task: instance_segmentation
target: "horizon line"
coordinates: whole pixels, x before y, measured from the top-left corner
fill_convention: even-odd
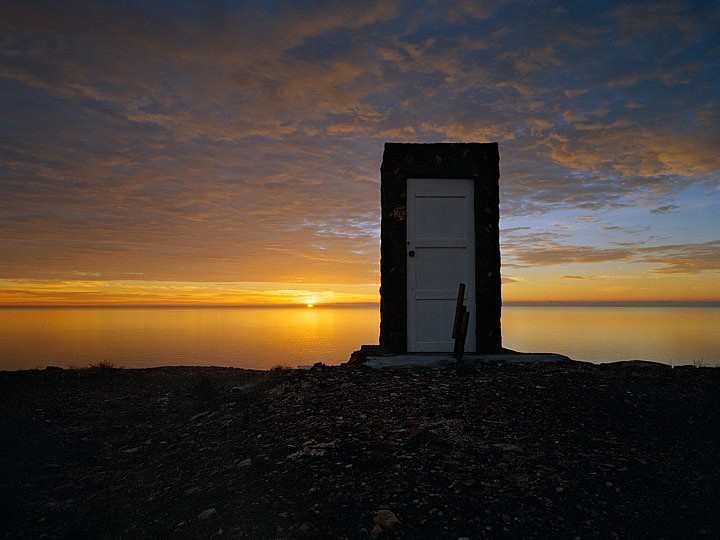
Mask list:
[[[549,307],[555,306],[562,307],[670,307],[720,307],[720,300],[609,300],[605,301],[601,300],[562,300],[558,301],[507,301],[503,302],[503,306],[516,306],[521,307],[526,306],[530,307],[534,306]]]
[[[332,307],[338,308],[349,307],[379,307],[381,302],[335,302],[313,303],[312,307],[307,303],[255,304],[169,303],[148,304],[114,303],[77,304],[65,303],[11,304],[0,304],[0,309],[17,308],[186,308],[229,308],[291,308],[312,309]],[[502,306],[513,307],[656,307],[720,307],[720,300],[610,300],[606,301],[590,300],[564,300],[552,301],[510,300],[502,302]]]

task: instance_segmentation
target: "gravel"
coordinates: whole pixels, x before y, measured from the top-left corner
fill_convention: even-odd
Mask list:
[[[720,369],[622,363],[603,365],[568,362],[543,365],[484,364],[432,369],[373,370],[359,364],[266,372],[224,368],[178,367],[131,370],[103,369],[0,372],[0,533],[3,538],[92,539],[181,538],[331,539],[628,538],[720,538]]]

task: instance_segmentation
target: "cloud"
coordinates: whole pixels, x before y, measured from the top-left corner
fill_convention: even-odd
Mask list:
[[[563,90],[564,95],[569,98],[571,98],[579,96],[586,94],[591,90],[588,89],[581,88],[579,89],[567,89]]]
[[[638,251],[640,260],[661,265],[653,269],[653,272],[661,274],[695,274],[705,271],[720,271],[720,240],[709,241],[709,242],[680,245],[667,245],[639,248]]]
[[[513,250],[513,258],[528,266],[547,266],[563,264],[581,263],[586,264],[613,261],[626,261],[631,258],[631,254],[628,250],[608,248],[552,244],[548,244],[541,246],[535,246],[531,249],[521,251]]]
[[[718,193],[720,109],[715,90],[717,46],[713,41],[719,10],[703,3],[667,2],[651,6],[658,20],[643,15],[650,8],[621,5],[593,10],[581,5],[554,10],[542,5],[518,10],[504,3],[372,1],[350,6],[323,1],[301,6],[288,1],[248,5],[196,2],[176,4],[62,2],[57,5],[31,1],[1,4],[0,79],[4,123],[0,140],[0,239],[5,254],[0,276],[72,279],[95,274],[114,280],[130,274],[163,281],[277,281],[363,283],[378,279],[379,237],[379,168],[384,140],[426,142],[464,140],[501,142],[501,206],[503,219],[546,217],[568,234],[550,234],[535,223],[523,239],[519,228],[503,231],[504,267],[519,267],[608,261],[649,263],[666,272],[690,270],[690,252],[681,248],[637,253],[631,249],[644,243],[608,245],[597,235],[585,245],[569,234],[577,224],[620,208],[660,214],[680,209],[673,197],[692,186]],[[701,267],[713,269],[712,257],[697,247]],[[638,224],[615,232],[645,231]]]
[[[503,266],[519,268],[538,268],[550,266],[576,264],[619,263],[652,264],[651,272],[659,274],[696,274],[702,272],[720,272],[720,240],[698,243],[657,245],[649,246],[638,243],[615,243],[613,248],[562,244],[553,240],[562,236],[549,233],[539,234],[517,235],[503,242]],[[590,279],[575,275],[564,275],[561,279]]]
[[[680,206],[671,204],[665,205],[650,210],[650,214],[664,214],[676,212],[680,209]]]

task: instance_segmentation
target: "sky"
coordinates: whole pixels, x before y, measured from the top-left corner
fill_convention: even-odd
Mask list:
[[[379,301],[380,169],[384,142],[499,142],[501,165],[501,246],[504,301],[720,301],[720,4],[715,1],[399,1],[84,1],[43,2],[26,0],[0,2],[0,305],[171,304],[293,304]]]

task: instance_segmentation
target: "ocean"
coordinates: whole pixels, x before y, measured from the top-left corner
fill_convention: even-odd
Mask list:
[[[255,307],[29,308],[0,308],[0,370],[36,369],[48,366],[81,367],[94,363],[107,362],[118,367],[135,368],[176,365],[219,366],[265,369],[278,365],[294,367],[322,362],[332,366],[347,361],[351,353],[365,344],[377,344],[379,331],[379,308],[375,306],[334,307],[317,306],[313,308]],[[574,359],[599,363],[623,360],[644,360],[676,365],[690,364],[720,367],[720,307],[622,307],[504,306],[502,320],[504,347],[524,352],[550,352],[564,354]]]

